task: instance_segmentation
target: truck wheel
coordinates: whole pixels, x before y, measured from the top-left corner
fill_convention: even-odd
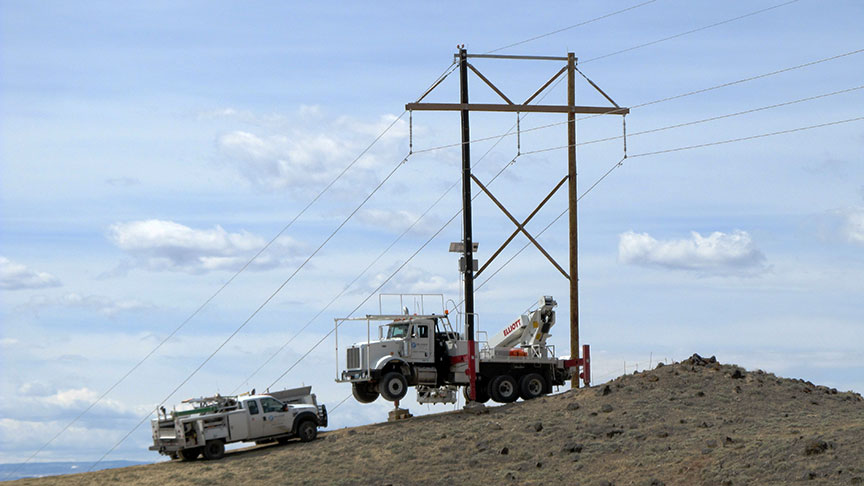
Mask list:
[[[401,399],[407,394],[407,379],[399,372],[389,372],[383,376],[379,383],[379,391],[382,397],[389,401],[396,401]]]
[[[201,453],[201,448],[197,447],[193,448],[185,449],[178,450],[177,454],[180,460],[185,461],[192,461],[198,458]]]
[[[298,436],[302,442],[309,442],[313,440],[317,437],[317,425],[313,421],[305,420],[299,424],[297,431]]]
[[[543,376],[537,373],[531,373],[521,378],[520,383],[520,395],[523,400],[530,400],[542,396],[546,389],[546,381]]]
[[[207,441],[204,447],[204,451],[203,452],[205,459],[212,460],[216,460],[220,459],[224,457],[225,451],[225,443],[221,440],[214,440],[212,441]]]
[[[478,403],[484,403],[488,402],[489,398],[487,387],[485,387],[478,379],[477,384],[477,390],[475,396],[475,401]],[[466,385],[463,389],[463,395],[465,399],[466,403],[470,401],[470,385]]]
[[[519,398],[519,394],[516,380],[511,375],[501,375],[494,378],[491,382],[489,388],[489,394],[494,401],[501,403],[510,403],[515,401]]]
[[[352,392],[354,397],[358,402],[366,404],[374,402],[379,397],[379,392],[372,386],[368,383],[352,383]]]

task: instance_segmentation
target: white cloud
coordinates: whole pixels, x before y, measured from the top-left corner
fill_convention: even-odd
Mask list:
[[[77,308],[91,309],[107,317],[115,317],[118,313],[127,312],[138,311],[154,307],[152,305],[133,299],[116,300],[109,297],[97,295],[91,295],[83,296],[73,292],[59,296],[51,297],[43,295],[38,295],[31,298],[23,307],[29,308],[37,311],[48,306],[55,306]]]
[[[295,193],[305,193],[318,190],[335,178],[376,137],[397,118],[393,115],[386,115],[373,122],[364,122],[345,117],[329,120],[325,120],[316,106],[303,106],[298,112],[297,119],[290,123],[284,123],[271,134],[258,134],[243,130],[234,130],[217,138],[217,147],[229,163],[235,167],[242,176],[258,188],[271,191],[284,190]],[[407,136],[407,123],[401,120],[345,175],[348,179],[339,187],[344,190],[350,190],[367,185],[374,180],[374,170],[384,164],[396,164],[398,156],[394,142]]]
[[[845,212],[844,218],[845,220],[841,231],[848,242],[859,244],[864,244],[864,208],[855,208]]]
[[[0,347],[14,346],[19,342],[18,339],[12,338],[0,338]]]
[[[50,287],[56,287],[61,285],[59,279],[49,273],[32,270],[25,265],[13,262],[7,258],[0,256],[0,289],[8,290],[35,289]]]
[[[747,273],[757,270],[764,270],[764,255],[755,246],[749,234],[744,231],[736,230],[731,233],[714,232],[707,236],[703,236],[697,232],[691,232],[690,239],[659,241],[646,233],[625,232],[619,236],[619,261],[623,263],[659,267],[678,270],[687,270],[710,274],[736,274]]]
[[[195,229],[175,222],[156,219],[113,224],[109,229],[109,239],[117,246],[131,255],[136,265],[153,270],[178,271],[197,273],[221,270],[235,270],[241,268],[268,240],[244,231],[230,233],[218,225],[211,229]],[[291,262],[293,254],[299,246],[292,238],[280,237],[250,265],[249,269],[262,270],[271,269]]]

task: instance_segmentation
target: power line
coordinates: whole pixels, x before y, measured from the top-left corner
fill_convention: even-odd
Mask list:
[[[720,89],[804,68],[835,60],[864,52],[864,48],[855,50],[793,66],[724,83],[646,102],[630,106],[629,110],[662,103]],[[413,151],[417,154],[462,146],[463,142],[455,142]],[[566,124],[568,122],[564,121],[521,129],[522,133],[541,130]],[[511,136],[516,133],[508,132],[503,134],[499,134],[473,139],[465,143],[472,143],[492,140],[504,136]],[[581,122],[605,115],[591,115],[580,118]]]
[[[582,61],[581,64],[591,62],[627,52],[656,44],[715,27],[739,20],[798,2],[800,0],[791,0],[786,2],[758,10],[736,17],[711,24],[681,33],[670,36],[614,52]]]
[[[751,109],[707,118],[632,133],[628,135],[630,137],[647,134],[694,125],[767,110],[828,97],[858,90],[864,89],[864,85],[845,89],[832,92],[761,107]],[[603,138],[576,143],[575,146],[580,146],[620,139],[624,137],[623,135]],[[524,152],[525,155],[533,154],[568,148],[570,145],[565,145]]]
[[[824,127],[864,120],[864,116],[831,122],[785,130],[755,135],[746,137],[736,138],[707,143],[674,148],[657,151],[638,154],[630,156],[630,158],[642,157],[700,148],[750,140],[772,136],[791,133]]]
[[[530,42],[562,32],[586,25],[606,18],[632,10],[655,2],[656,0],[650,0],[639,4],[613,12],[585,21],[533,37],[497,48],[486,52],[485,54],[489,54]]]

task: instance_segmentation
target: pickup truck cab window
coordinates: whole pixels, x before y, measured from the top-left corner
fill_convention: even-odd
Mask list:
[[[250,415],[257,415],[259,412],[258,406],[256,401],[255,400],[251,400],[246,402]]]
[[[283,410],[283,404],[277,400],[272,398],[265,398],[260,398],[262,409],[264,413],[279,412]]]

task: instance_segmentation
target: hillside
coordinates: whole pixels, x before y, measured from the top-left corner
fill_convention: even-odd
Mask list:
[[[313,443],[255,447],[230,453],[222,461],[173,462],[49,478],[20,480],[9,484],[49,486],[94,484],[177,485],[238,484],[310,484],[433,485],[460,482],[466,484],[695,485],[864,484],[864,400],[857,393],[841,392],[799,380],[779,378],[763,371],[749,371],[695,355],[686,361],[619,378],[604,385],[562,393],[529,402],[486,408],[482,413],[452,412],[329,432]]]

